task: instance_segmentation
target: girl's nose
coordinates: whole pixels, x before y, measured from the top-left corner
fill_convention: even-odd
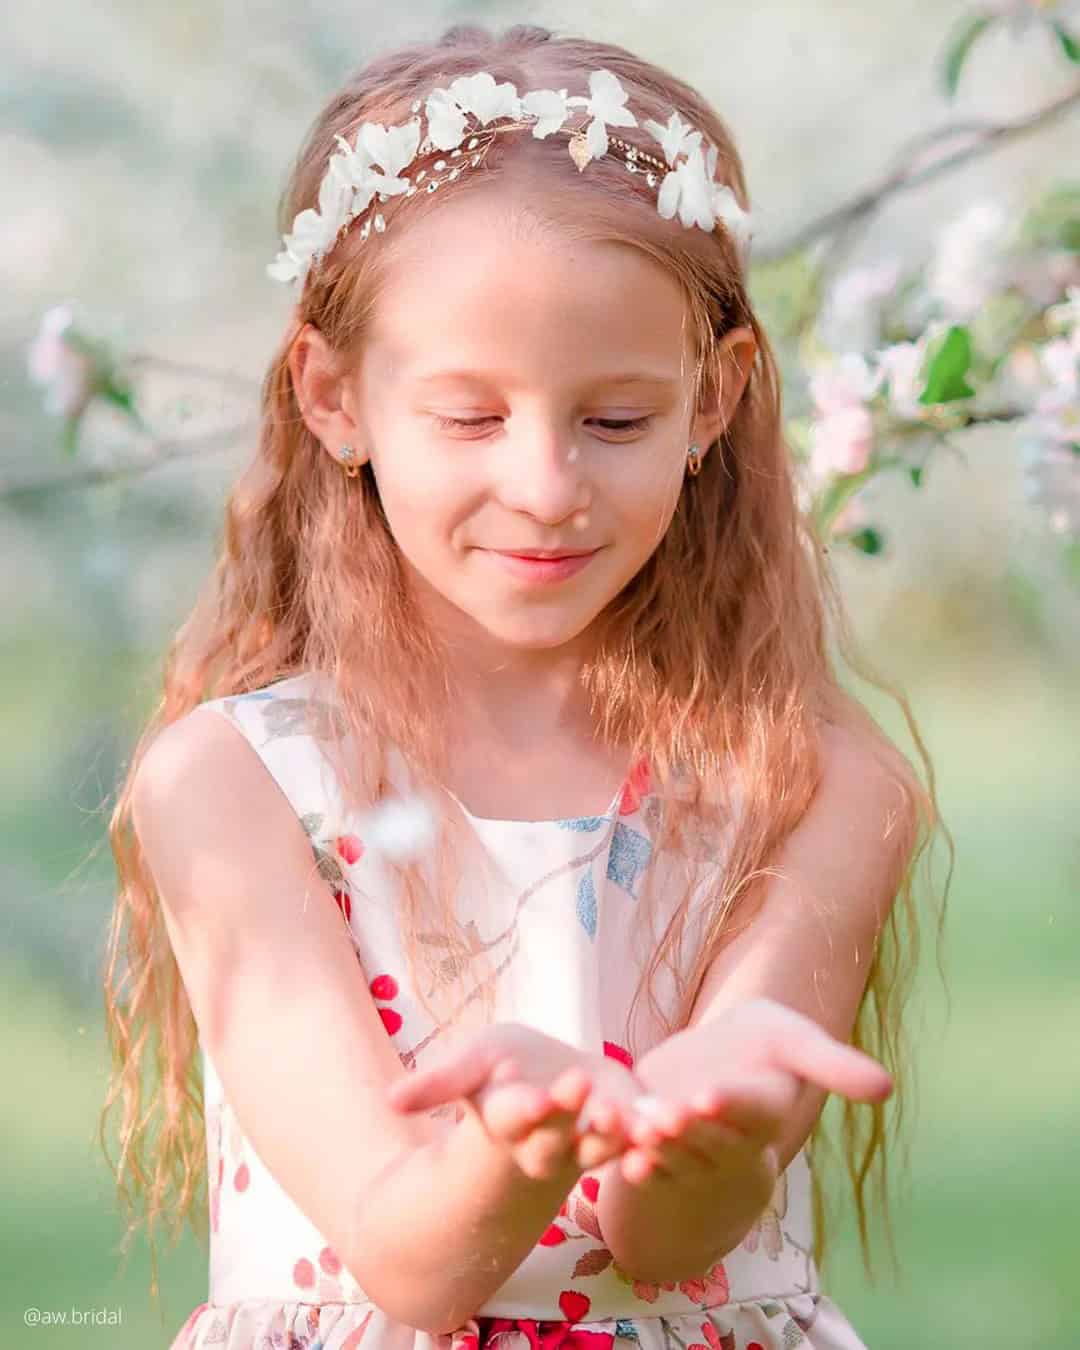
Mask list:
[[[524,435],[505,444],[503,451],[505,458],[500,478],[501,494],[506,505],[533,515],[539,519],[560,520],[585,506],[584,481],[584,457],[573,442],[552,432],[538,432],[531,435]]]

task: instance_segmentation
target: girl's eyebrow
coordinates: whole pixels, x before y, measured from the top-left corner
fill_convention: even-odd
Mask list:
[[[670,377],[651,372],[630,372],[600,376],[582,382],[583,387],[589,385],[648,384],[666,388],[676,387],[678,381]],[[460,381],[465,382],[499,384],[498,376],[463,369],[433,372],[418,376],[413,383],[420,385],[429,385],[434,383]]]

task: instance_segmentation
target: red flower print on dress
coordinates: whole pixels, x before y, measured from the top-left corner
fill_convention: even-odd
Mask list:
[[[332,1247],[326,1246],[319,1252],[319,1266],[327,1275],[337,1276],[342,1268],[342,1264]]]
[[[350,1331],[341,1345],[341,1350],[357,1350],[362,1340],[368,1324],[375,1310],[371,1309],[365,1316],[361,1323]]]
[[[338,836],[334,842],[337,854],[350,866],[356,863],[364,854],[364,846],[362,842],[357,836],[350,834]]]
[[[717,1262],[702,1276],[680,1282],[679,1287],[687,1297],[705,1307],[719,1306],[728,1302],[730,1294],[729,1282],[723,1262]]]
[[[315,1283],[315,1271],[312,1262],[306,1258],[302,1258],[295,1263],[292,1273],[292,1278],[295,1285],[305,1291],[312,1289]]]
[[[687,1345],[686,1350],[736,1350],[736,1343],[734,1331],[722,1334],[718,1332],[711,1322],[704,1322],[701,1328],[706,1344],[699,1342],[692,1342]]]
[[[626,1283],[630,1284],[633,1293],[636,1298],[648,1303],[655,1303],[661,1291],[672,1292],[676,1287],[676,1283],[672,1281],[659,1283],[636,1280],[625,1272],[615,1263],[613,1267],[614,1273]]]
[[[628,1050],[617,1044],[611,1041],[603,1040],[603,1055],[619,1060],[629,1068],[633,1069],[633,1058]]]
[[[619,800],[618,815],[629,815],[638,810],[641,802],[651,791],[651,776],[649,762],[643,756],[633,766],[624,784]]]
[[[387,1002],[396,998],[400,990],[397,982],[390,974],[380,974],[372,979],[369,986],[370,991],[376,1000]],[[392,1008],[378,1007],[378,1012],[388,1034],[392,1036],[402,1027],[403,1020],[399,1012]]]
[[[583,1320],[590,1308],[590,1300],[576,1291],[567,1290],[559,1296],[560,1309],[568,1316],[562,1321],[492,1317],[470,1318],[467,1324],[453,1336],[451,1350],[613,1350],[615,1335],[614,1331],[598,1331],[574,1324]]]

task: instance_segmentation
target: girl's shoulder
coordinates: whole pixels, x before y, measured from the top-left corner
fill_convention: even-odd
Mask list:
[[[343,719],[319,674],[304,671],[252,690],[206,699],[165,729],[176,748],[159,752],[159,759],[171,758],[194,775],[246,781],[252,750],[271,779],[286,797],[305,826],[334,813],[337,796],[334,777],[322,744],[342,735]],[[221,727],[222,720],[239,732],[241,739]]]
[[[319,672],[306,671],[279,679],[258,688],[204,700],[187,715],[193,716],[205,709],[223,716],[235,725],[260,751],[274,753],[286,743],[295,754],[296,742],[306,740],[318,745],[340,741],[347,732],[347,723],[328,679]]]

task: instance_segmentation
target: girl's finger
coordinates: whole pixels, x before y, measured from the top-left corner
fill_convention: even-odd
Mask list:
[[[504,1052],[491,1043],[481,1044],[465,1050],[454,1052],[442,1063],[416,1070],[392,1084],[387,1094],[389,1105],[402,1112],[416,1111],[454,1101],[471,1095],[487,1083],[494,1068],[504,1056]]]
[[[476,1102],[486,1127],[500,1139],[516,1144],[529,1135],[554,1107],[546,1093],[528,1084],[515,1083],[482,1089]]]
[[[883,1100],[891,1094],[894,1081],[881,1064],[852,1045],[837,1040],[812,1019],[794,1014],[800,1021],[794,1033],[777,1036],[773,1049],[773,1057],[776,1067],[854,1100],[867,1101]]]
[[[579,1164],[584,1168],[600,1165],[624,1151],[629,1141],[629,1131],[616,1105],[608,1099],[599,1099],[587,1103],[576,1121],[577,1157]]]
[[[592,1079],[582,1066],[571,1066],[556,1078],[549,1088],[550,1097],[566,1111],[579,1111],[592,1089]]]
[[[772,1135],[788,1116],[798,1097],[800,1087],[799,1080],[790,1074],[762,1073],[740,1081],[725,1082],[718,1087],[714,1097],[719,1101],[719,1109],[705,1113],[726,1126],[730,1126],[748,1135]]]

